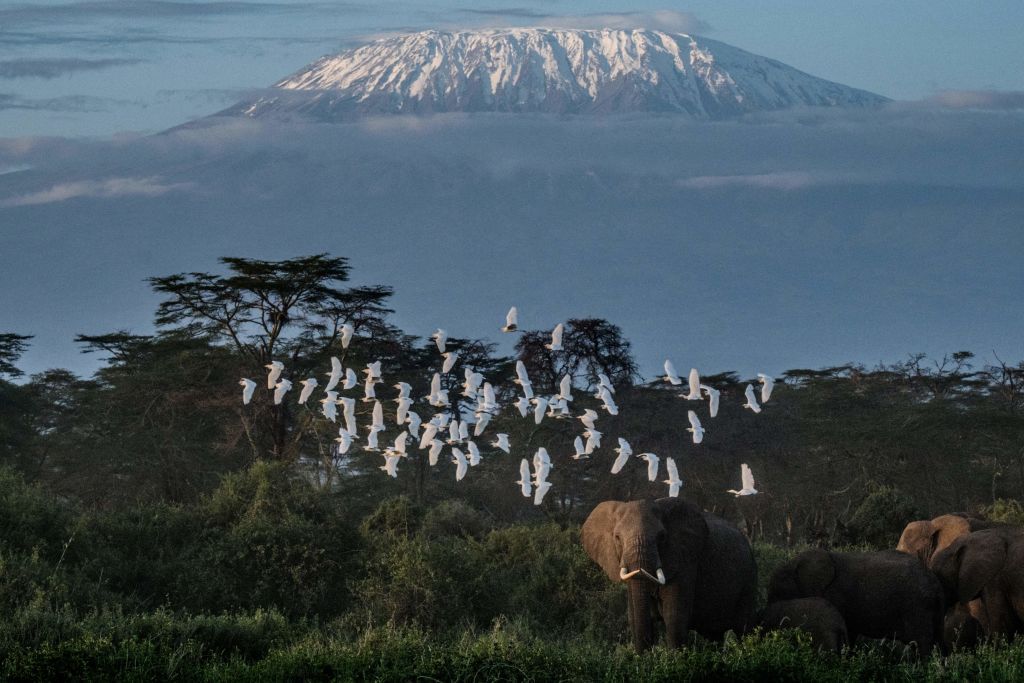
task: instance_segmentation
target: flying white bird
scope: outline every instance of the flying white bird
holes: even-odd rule
[[[325,418],[326,418],[332,422],[336,422],[337,416],[337,392],[333,391],[327,391],[325,397],[319,401],[322,405],[322,412]]]
[[[273,361],[263,367],[268,368],[267,389],[274,389],[284,369],[283,363],[279,361]]]
[[[562,344],[562,340],[564,329],[564,325],[560,323],[552,330],[551,344],[545,344],[546,348],[552,351],[559,351],[563,350]]]
[[[618,415],[618,407],[614,400],[611,393],[606,389],[602,387],[600,391],[600,399],[603,403],[603,408],[611,415]]]
[[[516,384],[523,386],[531,384],[525,365],[522,360],[516,360],[516,370],[517,378],[512,381]]]
[[[481,454],[478,446],[472,440],[468,440],[466,444],[469,454],[469,462],[470,466],[477,466],[481,461]]]
[[[382,431],[384,428],[383,407],[380,401],[375,401],[372,411],[372,428]]]
[[[251,380],[244,378],[239,380],[239,385],[243,387],[242,397],[243,405],[248,405],[250,402],[254,393],[257,383]]]
[[[665,375],[664,379],[672,385],[675,386],[682,384],[682,380],[678,376],[673,364],[670,360],[665,360],[664,365]]]
[[[432,334],[431,338],[434,340],[439,352],[443,354],[446,350],[447,332],[443,329],[439,328]]]
[[[475,437],[481,437],[491,419],[490,413],[484,412],[478,414],[477,421],[474,426],[473,435]]]
[[[518,330],[518,322],[517,324],[518,313],[517,309],[514,305],[507,313],[505,326],[501,328],[503,332],[512,332]]]
[[[469,398],[475,398],[478,391],[484,380],[483,375],[466,367],[464,374],[465,380],[463,384],[463,390],[462,395]]]
[[[463,420],[458,422],[458,428],[459,438],[461,441],[465,441],[469,439],[469,426],[467,421]]]
[[[659,459],[657,455],[650,452],[641,453],[638,457],[647,461],[648,465],[648,479],[652,482],[656,481],[659,464]]]
[[[453,462],[457,465],[456,474],[456,481],[461,481],[464,477],[468,468],[468,463],[466,458],[459,448],[452,448]]]
[[[669,497],[677,497],[680,489],[683,483],[679,476],[675,461],[670,457],[666,457],[666,465],[669,478],[662,482],[669,485]]]
[[[355,387],[358,383],[358,378],[353,368],[347,368],[345,371],[345,380],[342,389],[346,391]]]
[[[319,385],[315,378],[309,378],[299,382],[303,387],[300,393],[298,401],[299,405],[304,405],[311,395],[314,389]]]
[[[367,438],[367,447],[363,450],[370,451],[378,451],[379,449],[378,438],[379,430],[372,426],[368,427],[369,431]]]
[[[407,413],[405,422],[409,425],[408,430],[413,439],[419,439],[419,429],[422,422],[421,417],[415,412],[410,409]]]
[[[602,433],[594,429],[587,429],[583,435],[587,437],[586,444],[585,453],[590,456],[595,450],[600,447]]]
[[[539,447],[536,452],[533,459],[534,468],[539,471],[542,465],[550,465],[551,463],[550,457],[545,447]]]
[[[460,437],[459,422],[456,420],[452,420],[449,424],[448,429],[449,435],[447,441],[448,445],[459,443],[461,441]]]
[[[490,445],[503,451],[508,454],[510,451],[509,435],[505,433],[498,433],[496,441],[490,443]]]
[[[550,489],[552,485],[549,481],[543,481],[538,484],[534,494],[534,505],[541,505],[546,494]]]
[[[458,358],[458,353],[453,351],[442,353],[444,359],[441,372],[444,374],[448,374],[454,366]]]
[[[346,323],[341,326],[341,343],[344,350],[348,348],[354,333],[354,327],[350,324]]]
[[[694,444],[699,444],[702,442],[705,431],[695,411],[689,410],[687,414],[690,425],[686,430],[692,433],[692,439]]]
[[[540,425],[545,415],[545,412],[548,405],[548,400],[542,397],[535,397],[532,402],[535,404],[534,414],[535,424]]]
[[[336,403],[339,403],[343,406],[344,418],[346,425],[346,430],[355,438],[357,434],[355,410],[355,399],[344,397],[336,400]]]
[[[618,448],[614,449],[618,454],[618,455],[612,466],[611,471],[612,474],[617,474],[621,471],[625,464],[633,453],[630,444],[624,439],[620,437],[618,440],[619,444]]]
[[[425,424],[419,443],[419,449],[422,450],[427,448],[434,440],[439,430],[438,426],[432,422]]]
[[[371,380],[377,383],[381,382],[381,361],[379,360],[366,364],[366,369],[362,370],[367,376],[367,381]]]
[[[761,392],[761,404],[768,402],[772,394],[775,382],[773,377],[767,375],[762,373],[758,373],[757,376],[762,385]]]
[[[292,387],[292,382],[286,379],[282,379],[275,384],[274,399],[274,405],[280,405],[285,395]]]
[[[325,388],[325,391],[329,391],[335,389],[341,378],[343,373],[342,365],[339,359],[335,357],[331,357],[331,364],[332,368],[330,373],[326,373],[329,378],[328,383]]]
[[[393,454],[384,454],[385,464],[379,468],[385,472],[390,476],[397,479],[397,468],[398,462],[401,456]]]
[[[411,399],[407,398],[400,398],[399,401],[396,412],[396,423],[400,425],[406,422],[408,415],[409,408],[411,407],[412,403]]]
[[[585,409],[584,414],[578,417],[578,418],[583,424],[586,429],[594,429],[596,420],[599,418],[597,412],[591,409]]]
[[[353,440],[353,436],[342,427],[339,431],[339,436],[334,440],[339,444],[338,449],[338,454],[345,454],[349,449]]]
[[[685,398],[688,400],[701,400],[702,398],[700,388],[700,379],[699,374],[696,368],[691,368],[688,379],[689,387],[689,391]]]
[[[751,470],[746,463],[741,464],[741,481],[742,485],[741,490],[727,490],[728,493],[732,493],[736,496],[743,496],[754,495],[758,493],[755,487],[755,482]]]
[[[375,389],[375,382],[372,377],[368,376],[364,383],[364,395],[363,402],[369,402],[376,398]]]
[[[571,392],[572,386],[572,379],[570,375],[566,374],[563,377],[560,382],[559,395],[558,395],[561,400],[568,402],[573,402],[573,397]]]
[[[520,464],[520,479],[514,483],[520,485],[522,494],[525,497],[530,497],[532,494],[532,482],[530,474],[530,466],[527,459],[523,458]]]
[[[574,448],[575,452],[572,458],[576,460],[585,459],[590,456],[586,453],[584,442],[581,436],[577,436],[574,440]]]
[[[615,393],[615,389],[608,377],[603,373],[598,373],[598,380],[599,378],[598,387],[605,387],[609,392],[613,394]]]
[[[748,402],[742,406],[748,408],[756,414],[761,412],[761,406],[759,405],[752,385],[748,384],[745,390],[745,396]]]
[[[515,405],[518,410],[523,418],[527,418],[529,411],[530,401],[531,400],[524,396],[518,399],[515,403]]]
[[[395,439],[391,451],[395,454],[403,456],[406,455],[408,433],[403,430]]]
[[[444,444],[441,440],[435,439],[431,441],[428,457],[430,466],[436,466],[439,454],[443,451]]]
[[[408,383],[400,381],[392,387],[399,390],[399,396],[394,400],[398,402],[402,399],[408,399],[410,396],[411,387]]]
[[[709,414],[711,418],[716,417],[718,412],[721,392],[709,386],[701,384],[701,389],[707,394],[709,401]]]

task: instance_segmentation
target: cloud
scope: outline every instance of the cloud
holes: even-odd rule
[[[25,110],[67,112],[102,112],[107,111],[113,106],[141,106],[139,102],[133,101],[82,95],[72,95],[38,99],[24,98],[11,93],[0,93],[0,111],[9,110]]]
[[[191,188],[191,183],[163,183],[158,177],[142,178],[123,177],[100,180],[84,180],[57,184],[43,190],[13,197],[0,201],[0,208],[20,207],[47,204],[78,198],[101,198],[108,199],[139,196],[150,197],[162,195],[172,191]]]
[[[617,29],[627,29],[642,28],[681,33],[708,33],[713,29],[693,13],[667,9],[663,10],[598,13],[570,14],[549,13],[521,7],[509,7],[505,8],[483,9],[464,8],[460,10],[466,14],[487,17],[491,23],[497,21],[505,25],[525,25],[558,28],[596,29],[602,28]]]
[[[933,96],[923,101],[927,104],[931,104],[950,109],[1007,110],[1024,110],[1024,91],[972,90],[944,90],[938,92]]]
[[[763,174],[716,175],[704,175],[681,179],[676,182],[677,187],[695,189],[752,188],[784,190],[796,190],[836,181],[805,172],[775,172]]]
[[[92,71],[137,64],[143,61],[138,59],[120,59],[116,58],[100,59],[68,58],[51,58],[49,59],[17,59],[0,61],[0,78],[25,78],[29,77],[51,79],[61,76],[84,71]]]

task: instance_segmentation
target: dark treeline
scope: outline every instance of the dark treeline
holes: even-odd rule
[[[318,619],[353,631],[390,622],[434,628],[488,627],[507,618],[522,619],[535,632],[590,633],[599,642],[626,638],[620,586],[611,586],[578,547],[578,524],[600,500],[667,496],[666,484],[648,482],[643,462],[630,463],[620,475],[609,474],[617,437],[626,437],[635,449],[675,458],[684,482],[682,496],[737,523],[755,543],[763,580],[790,549],[810,545],[894,547],[906,522],[956,510],[1019,515],[1024,474],[1024,363],[982,363],[963,350],[934,360],[920,355],[874,368],[856,364],[787,371],[760,416],[741,408],[746,379],[733,372],[704,373],[704,381],[722,391],[720,414],[712,420],[699,405],[707,433],[703,444],[692,445],[685,414],[692,404],[661,380],[642,383],[627,340],[613,323],[597,319],[566,320],[563,352],[546,350],[551,329],[523,331],[516,349],[540,394],[553,393],[561,376],[571,374],[576,388],[573,414],[597,408],[603,444],[590,460],[570,460],[578,420],[523,420],[511,406],[515,358],[500,357],[488,340],[451,338],[460,360],[445,381],[454,401],[468,367],[494,382],[505,408],[479,440],[484,460],[457,484],[446,456],[434,468],[412,443],[395,480],[380,471],[381,455],[360,451],[366,435],[341,457],[333,446],[337,428],[320,414],[317,389],[307,407],[297,406],[298,380],[315,375],[323,388],[332,355],[357,371],[379,358],[385,382],[377,387],[389,427],[379,438],[382,445],[394,439],[394,382],[409,382],[414,399],[424,397],[442,361],[432,340],[406,334],[391,322],[388,286],[350,287],[347,260],[320,255],[278,262],[225,258],[223,274],[185,273],[149,280],[160,297],[155,335],[89,331],[76,337],[85,353],[103,354],[103,368],[87,379],[57,368],[26,378],[17,366],[32,337],[12,332],[0,335],[0,605],[11,617],[0,629],[0,643],[71,638],[91,614],[116,632],[128,620],[160,609],[195,615],[269,609],[289,619]],[[518,492],[518,462],[545,445],[553,459],[552,490],[539,508]],[[281,359],[296,388],[275,408],[266,387],[264,364]],[[620,415],[608,416],[592,396],[600,372],[614,382]],[[750,463],[763,494],[739,500],[724,492],[739,485],[739,463]],[[260,382],[251,405],[242,406],[240,376]],[[487,446],[497,431],[510,434],[512,456]],[[255,629],[268,649],[279,635],[272,619]],[[343,351],[339,336],[346,323],[356,330],[350,347]],[[360,426],[369,424],[369,405],[357,401]],[[435,411],[419,400],[413,407],[426,421]],[[682,351],[665,349],[682,366]]]

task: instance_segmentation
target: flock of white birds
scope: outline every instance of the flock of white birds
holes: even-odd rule
[[[363,451],[380,452],[385,461],[380,469],[397,478],[398,465],[412,439],[419,449],[427,451],[430,466],[436,466],[445,448],[450,447],[450,461],[456,466],[455,481],[462,481],[469,468],[481,463],[481,451],[474,439],[482,437],[491,419],[501,411],[493,385],[478,372],[465,368],[461,396],[475,403],[472,422],[458,408],[454,414],[448,390],[442,388],[442,376],[451,373],[459,353],[446,350],[447,332],[438,328],[431,336],[442,359],[441,371],[433,373],[430,392],[423,400],[437,411],[426,424],[414,410],[410,384],[401,381],[393,386],[399,391],[394,423],[403,430],[382,452],[377,435],[386,430],[383,404],[376,398],[376,385],[383,383],[380,361],[370,362],[364,370],[362,403],[374,403]],[[323,399],[319,400],[324,418],[337,424],[340,405],[344,424],[338,427],[337,452],[344,455],[359,437],[355,409],[356,399],[338,394],[355,388],[360,382],[353,368],[344,368],[338,358],[333,356]],[[572,418],[572,379],[568,374],[561,379],[558,393],[552,396],[536,396],[523,361],[516,361],[516,383],[521,393],[513,404],[523,419],[531,417],[538,426],[547,417],[563,419]],[[552,486],[548,479],[553,464],[545,447],[539,447],[531,460],[521,459],[518,484],[524,497],[531,498],[539,506]],[[585,429],[574,441],[574,461],[589,458],[601,445],[602,433],[595,428],[600,414],[589,408],[576,417]],[[685,400],[708,400],[710,419],[718,415],[720,391],[702,383],[696,368],[689,371]],[[294,384],[282,377],[285,367],[279,360],[268,363],[267,388],[273,392],[273,404],[280,405]],[[773,378],[759,372],[760,402],[752,384],[746,385],[744,408],[760,414],[763,404],[769,401],[775,384]],[[614,398],[615,390],[607,376],[599,373],[596,397],[610,416],[620,413]],[[628,441],[620,436],[611,474],[618,474],[635,455]],[[741,463],[741,488],[726,491],[740,497],[758,494],[750,466]],[[664,459],[668,475],[669,497],[677,497],[683,482],[674,459],[670,457]],[[646,461],[648,480],[657,481],[660,459],[654,452],[637,453],[634,457]],[[687,410],[693,444],[701,444],[706,431],[695,411]],[[305,406],[319,384],[314,376],[301,381],[298,404]],[[670,360],[664,362],[664,380],[675,387],[684,384]],[[253,379],[241,378],[243,404],[250,404],[258,384]],[[512,446],[507,433],[497,433],[489,445],[510,455]],[[553,329],[547,349],[561,352],[564,325],[560,323]],[[510,308],[502,332],[511,333],[519,330],[517,307]],[[341,348],[348,349],[355,329],[347,323],[341,330]]]

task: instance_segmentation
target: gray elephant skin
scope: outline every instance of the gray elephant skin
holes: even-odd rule
[[[987,634],[1010,636],[1022,632],[1024,625],[1024,530],[1014,527],[998,527],[974,532],[960,537],[932,557],[931,568],[946,591],[947,599],[971,606],[973,615],[975,605],[980,605],[979,621]]]
[[[813,644],[820,649],[838,653],[848,644],[848,636],[846,626],[842,616],[832,604],[823,598],[799,598],[801,599],[783,600],[771,603],[765,608],[760,621],[762,628],[769,631],[789,628],[802,630],[810,634]]]
[[[928,655],[942,636],[944,609],[943,590],[937,578],[916,558],[898,551],[851,553],[832,552],[816,549],[802,553],[778,568],[769,582],[768,602],[809,597],[820,597],[829,601],[842,615],[851,643],[861,636],[872,638],[892,638],[908,644],[916,643],[920,654]]]
[[[736,527],[694,505],[676,498],[664,498],[652,501],[605,501],[595,507],[581,528],[581,541],[586,552],[614,582],[626,582],[628,593],[628,616],[634,646],[641,651],[653,645],[655,638],[655,614],[659,615],[665,626],[667,646],[675,648],[685,644],[690,628],[707,638],[718,639],[731,629],[740,635],[755,626],[756,564],[748,541]]]

